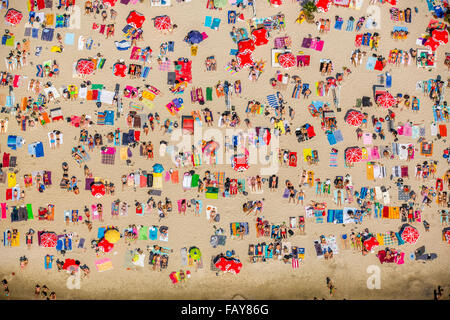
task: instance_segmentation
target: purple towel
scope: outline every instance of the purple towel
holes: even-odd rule
[[[85,190],[90,190],[91,188],[90,186],[92,185],[90,184],[94,182],[94,178],[86,178]]]
[[[312,39],[313,38],[304,38],[302,43],[302,47],[306,48],[310,48],[311,47]]]

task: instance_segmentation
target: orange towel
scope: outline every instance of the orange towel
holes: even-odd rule
[[[174,171],[173,170],[173,174],[172,172],[171,177],[172,183],[179,183],[179,177],[178,170]]]
[[[93,98],[93,92],[92,90],[88,90],[87,93],[86,100],[92,100]]]

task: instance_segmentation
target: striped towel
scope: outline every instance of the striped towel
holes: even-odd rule
[[[218,183],[219,191],[221,194],[224,190],[224,186],[225,174],[224,172],[215,172],[214,174],[215,178]]]
[[[299,263],[298,259],[292,258],[292,268],[295,269],[299,268]]]
[[[159,70],[162,71],[170,71],[171,60],[170,62],[170,60],[166,60],[162,62],[161,63],[159,66]]]
[[[229,72],[229,73],[233,75],[237,73],[231,66],[227,65],[224,67],[225,70]]]
[[[276,95],[274,94],[272,94],[267,96],[267,100],[270,107],[271,105],[271,107],[276,109],[277,108],[280,106],[279,103],[279,101]]]
[[[201,158],[201,154],[194,154],[192,155],[193,159],[193,163],[194,167],[199,166],[202,164]]]
[[[105,123],[106,113],[102,112],[100,112],[98,113],[97,124],[100,125],[105,125]]]
[[[332,152],[330,154],[330,167],[336,167],[338,166],[337,159],[338,153]]]

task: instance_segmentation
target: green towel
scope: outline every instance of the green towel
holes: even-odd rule
[[[144,226],[140,228],[138,234],[138,240],[148,240],[149,228],[148,226]]]
[[[6,46],[14,46],[15,42],[15,36],[12,36],[8,38],[7,39],[5,43]]]
[[[102,90],[103,88],[103,84],[92,84],[91,90]]]
[[[28,214],[28,220],[33,220],[34,218],[32,210],[32,204],[27,204],[26,206]]]
[[[193,174],[195,175],[192,175],[191,183],[191,187],[198,187],[199,177],[199,175],[197,174]]]
[[[212,87],[207,87],[206,90],[206,99],[207,101],[211,101],[213,100],[212,98],[212,94],[213,90]]]
[[[206,189],[206,193],[217,193],[219,192],[219,188],[215,187],[207,187]]]

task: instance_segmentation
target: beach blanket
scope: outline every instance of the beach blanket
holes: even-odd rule
[[[111,260],[109,258],[106,258],[98,260],[95,263],[96,267],[98,272],[102,272],[106,271],[111,270],[113,269],[113,265]]]

